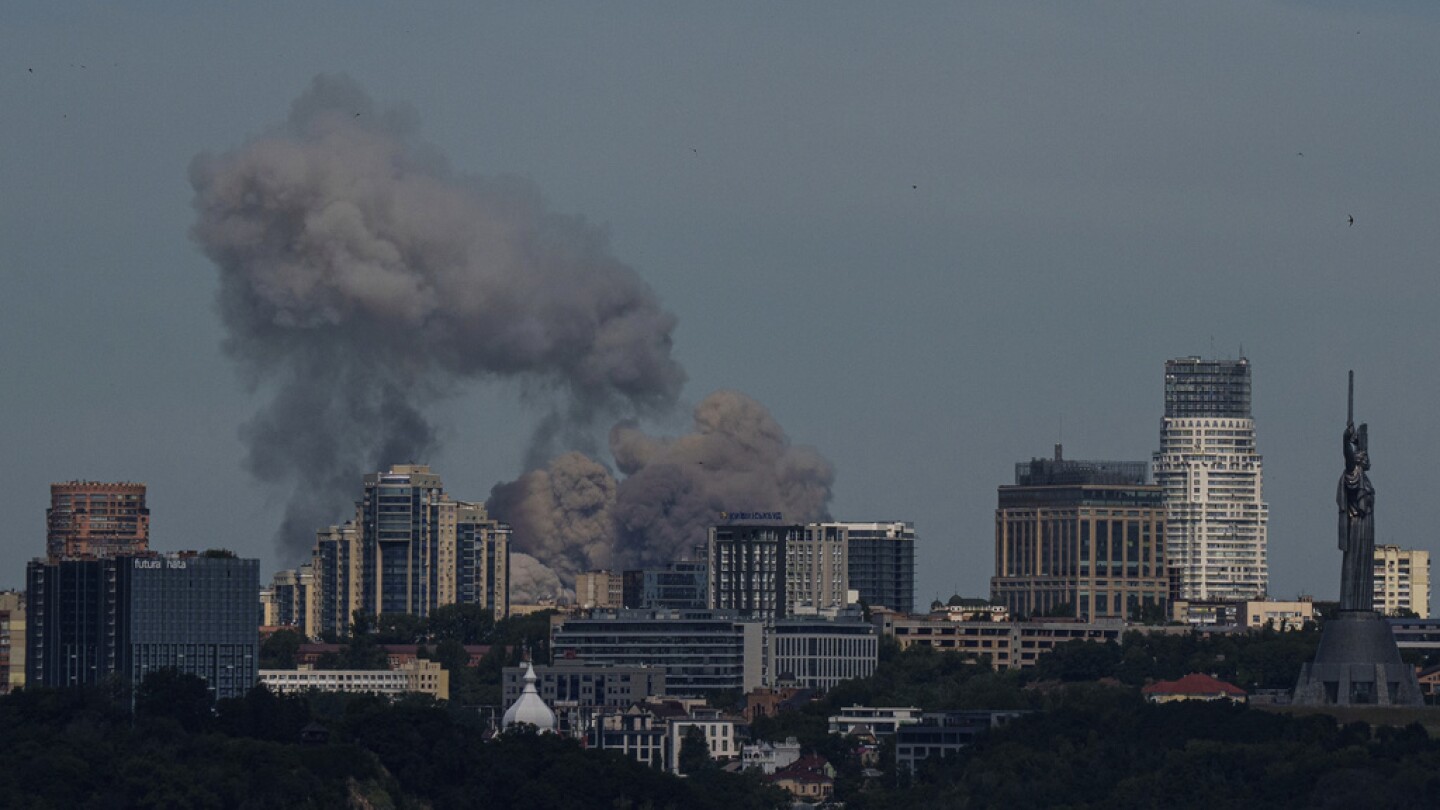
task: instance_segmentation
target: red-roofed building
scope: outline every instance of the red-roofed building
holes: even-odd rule
[[[1194,700],[1210,701],[1223,700],[1239,703],[1247,703],[1247,693],[1238,687],[1204,674],[1191,673],[1176,681],[1161,681],[1143,687],[1142,693],[1147,701],[1154,703],[1161,703]]]
[[[828,799],[833,796],[835,770],[824,758],[813,754],[801,758],[790,765],[775,772],[772,776],[766,777],[768,781],[789,792],[793,797],[804,799]]]

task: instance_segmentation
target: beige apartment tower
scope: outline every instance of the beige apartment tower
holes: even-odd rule
[[[1374,610],[1388,616],[1408,616],[1412,613],[1421,619],[1430,617],[1430,556],[1428,551],[1403,549],[1392,545],[1379,545],[1374,550]]]

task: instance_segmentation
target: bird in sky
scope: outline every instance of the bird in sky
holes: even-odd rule
[[[1304,157],[1304,153],[1302,152],[1296,152],[1297,156]]]
[[[1348,225],[1349,227],[1353,227],[1354,221],[1355,221],[1353,215],[1349,215],[1348,218]]]

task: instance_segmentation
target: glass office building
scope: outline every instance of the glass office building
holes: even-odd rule
[[[129,684],[139,684],[149,672],[170,667],[203,678],[215,699],[242,697],[256,682],[258,674],[258,620],[254,597],[259,588],[259,560],[237,558],[223,551],[50,563],[34,560],[27,571],[28,597],[38,608],[27,615],[27,682],[49,686],[68,686],[97,683],[117,673]]]

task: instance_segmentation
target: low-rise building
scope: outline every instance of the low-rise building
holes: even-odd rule
[[[1280,601],[1276,600],[1250,601],[1241,604],[1240,613],[1246,626],[1253,629],[1271,628],[1280,631],[1298,630],[1303,628],[1307,622],[1314,622],[1314,606],[1312,601],[1307,599],[1292,601]]]
[[[552,648],[555,659],[571,659],[591,666],[663,667],[666,673],[666,689],[673,695],[701,696],[730,691],[747,692],[764,684],[764,628],[761,622],[742,620],[733,611],[622,610],[605,612],[598,611],[587,618],[571,618],[553,629]]]
[[[283,694],[300,693],[312,690],[328,692],[370,693],[394,698],[408,693],[427,694],[439,700],[449,700],[449,674],[437,661],[413,660],[391,670],[321,670],[305,667],[294,670],[260,670],[260,680],[272,691]]]
[[[768,780],[797,798],[808,802],[825,801],[833,797],[835,770],[824,758],[812,754],[799,760],[784,768],[775,772]]]
[[[769,683],[788,682],[802,688],[829,690],[842,681],[868,677],[874,672],[878,661],[878,636],[873,625],[857,617],[836,620],[791,618],[776,621],[766,629],[769,651]]]
[[[801,755],[801,747],[796,737],[790,737],[780,744],[763,741],[741,747],[741,760],[744,770],[757,770],[766,775],[772,775],[777,771],[799,760]]]
[[[734,719],[723,715],[718,709],[695,709],[684,717],[671,717],[666,719],[667,735],[668,769],[673,773],[680,773],[679,762],[683,741],[690,728],[698,729],[704,735],[710,759],[721,762],[738,758],[740,751],[736,738],[736,723]]]
[[[1246,703],[1248,693],[1236,686],[1201,673],[1192,673],[1176,681],[1161,681],[1142,687],[1142,693],[1146,700],[1153,703],[1161,703],[1191,701],[1208,701],[1225,700],[1237,703]]]
[[[548,704],[556,708],[572,706],[584,709],[599,707],[627,707],[647,699],[667,697],[666,672],[664,667],[588,665],[581,662],[561,658],[552,666],[534,666],[539,696]],[[502,675],[503,702],[508,705],[519,699],[524,687],[525,667],[504,667]]]
[[[991,729],[1003,726],[1027,712],[1012,710],[973,710],[965,711],[925,712],[917,724],[903,725],[897,729],[895,744],[897,770],[913,772],[921,760],[949,755],[972,743],[977,736]]]
[[[919,723],[922,712],[918,707],[870,707],[853,705],[842,709],[840,714],[828,716],[829,733],[844,736],[869,734],[876,736],[894,735],[901,726]]]
[[[653,767],[661,767],[673,773],[679,773],[679,758],[684,739],[691,728],[698,729],[704,736],[710,759],[718,761],[734,760],[740,756],[740,748],[737,742],[735,718],[729,717],[696,701],[654,700],[634,704],[626,709],[604,708],[596,711],[585,733],[588,747],[616,751]]]
[[[1425,655],[1433,655],[1440,654],[1440,619],[1396,618],[1391,618],[1386,621],[1390,626],[1397,645],[1402,652],[1411,651]]]
[[[1060,620],[1044,620],[1028,622],[956,622],[923,618],[905,618],[886,614],[882,620],[882,631],[894,637],[902,649],[918,646],[967,655],[978,661],[987,661],[996,670],[1027,668],[1035,665],[1039,657],[1059,644],[1074,640],[1101,642],[1120,641],[1126,629],[1122,622],[1101,622],[1095,623]]]

